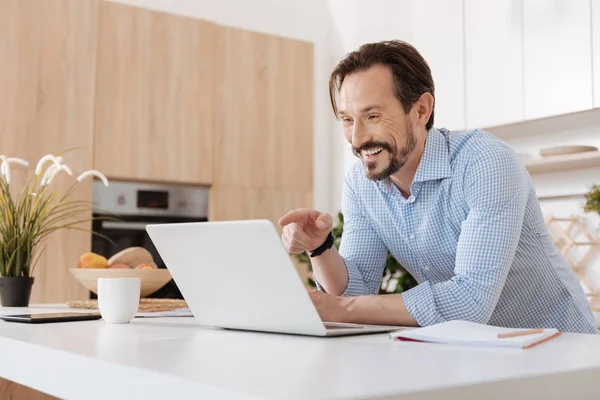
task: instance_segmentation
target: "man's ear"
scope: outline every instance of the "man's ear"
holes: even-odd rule
[[[433,96],[429,93],[423,93],[417,101],[415,105],[416,110],[417,114],[417,121],[418,125],[425,126],[429,120],[434,108],[434,100]]]

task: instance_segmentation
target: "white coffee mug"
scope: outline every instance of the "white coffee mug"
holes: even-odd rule
[[[139,306],[141,282],[140,278],[98,278],[98,303],[101,316],[108,323],[128,323],[134,318]]]

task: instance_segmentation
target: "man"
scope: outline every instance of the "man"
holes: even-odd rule
[[[465,320],[500,326],[526,328],[556,328],[567,332],[597,333],[596,323],[578,280],[549,237],[530,177],[510,147],[495,137],[479,130],[458,133],[434,128],[434,84],[428,64],[413,47],[401,41],[389,41],[364,45],[341,61],[330,76],[330,93],[334,113],[343,123],[344,135],[361,161],[352,167],[346,177],[342,202],[345,225],[339,253],[333,245],[331,215],[308,209],[293,210],[281,218],[283,244],[290,253],[309,252],[319,290],[310,293],[322,320],[374,324],[423,326],[450,320]],[[419,285],[401,294],[377,295],[388,250],[418,281]]]

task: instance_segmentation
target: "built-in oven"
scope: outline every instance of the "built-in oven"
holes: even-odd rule
[[[107,188],[100,181],[94,181],[93,194],[94,217],[107,217],[111,219],[102,218],[93,220],[93,230],[99,234],[92,236],[92,252],[102,255],[107,259],[118,252],[129,247],[140,246],[148,250],[153,256],[155,262],[159,268],[167,268],[146,232],[147,224],[189,222],[203,222],[208,220],[208,207],[209,195],[208,188],[181,185],[141,183],[118,181],[111,180],[110,184]],[[183,298],[174,281],[172,279],[169,283],[149,297],[156,298],[170,298],[179,299]],[[92,298],[96,297],[91,293]]]

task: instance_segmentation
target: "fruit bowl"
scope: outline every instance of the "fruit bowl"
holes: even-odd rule
[[[70,268],[69,270],[82,285],[97,295],[97,278],[129,278],[133,277],[141,279],[141,290],[140,297],[146,297],[160,289],[172,279],[170,272],[166,269],[157,269],[105,268]]]

